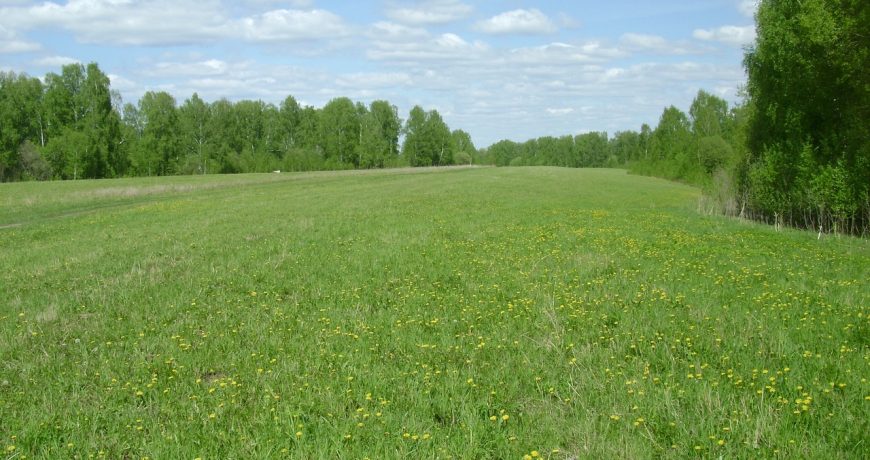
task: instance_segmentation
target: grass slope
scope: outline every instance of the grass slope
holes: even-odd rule
[[[868,452],[870,329],[870,248],[865,240],[830,238],[696,214],[697,189],[619,171],[545,168],[484,168],[459,170],[221,176],[0,185],[0,458],[436,458],[513,458],[772,457],[857,458]]]

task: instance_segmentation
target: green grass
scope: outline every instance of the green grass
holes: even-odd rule
[[[697,189],[619,171],[546,168],[482,168],[420,171],[220,176],[0,185],[0,458],[508,458],[537,454],[544,458],[861,458],[870,450],[870,303],[870,246],[866,240],[824,236],[697,214]]]

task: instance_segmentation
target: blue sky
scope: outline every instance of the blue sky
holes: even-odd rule
[[[277,104],[290,93],[304,104],[320,107],[334,97],[345,96],[365,102],[384,98],[397,105],[403,118],[414,105],[437,109],[452,128],[468,130],[479,148],[501,139],[523,140],[538,136],[638,129],[643,122],[655,126],[664,107],[673,104],[685,111],[699,88],[736,102],[745,77],[741,64],[743,47],[753,42],[755,0],[637,1],[560,1],[382,0],[378,1],[256,0],[233,2],[218,0],[79,0],[39,2],[0,0],[0,70],[21,72],[40,77],[69,62],[98,62],[126,102],[136,102],[146,90],[164,90],[174,95],[180,104],[195,91],[205,99],[259,99]]]

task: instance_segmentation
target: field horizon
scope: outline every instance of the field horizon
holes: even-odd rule
[[[698,188],[614,169],[456,167],[338,172],[185,176],[0,184],[0,448],[4,458],[687,458],[861,458],[867,451],[870,414],[870,311],[870,244],[866,239],[815,233],[698,213]]]

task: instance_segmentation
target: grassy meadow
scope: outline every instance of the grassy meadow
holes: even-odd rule
[[[233,458],[554,458],[866,458],[870,443],[870,246],[866,240],[786,230],[698,213],[698,189],[614,170],[542,168],[458,168],[454,169],[155,178],[0,185],[0,458],[222,459]]]

